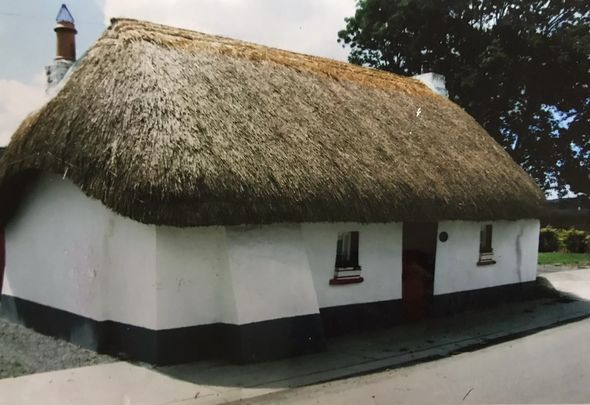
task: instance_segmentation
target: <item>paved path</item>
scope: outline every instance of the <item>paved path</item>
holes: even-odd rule
[[[590,300],[590,268],[586,268],[584,269],[575,269],[564,271],[545,273],[541,273],[540,275],[548,279],[555,289],[568,293],[585,300]]]
[[[476,403],[590,403],[590,323],[587,319],[485,349],[415,366],[298,389],[247,401],[252,404],[363,404]]]
[[[178,366],[152,369],[122,362],[31,375],[10,379],[0,380],[0,404],[98,404],[102,405],[117,404],[181,404],[185,405],[210,404],[255,397],[303,386],[401,366],[409,363],[444,357],[528,334],[566,322],[590,316],[590,303],[580,300],[558,299],[544,299],[530,302],[511,304],[487,310],[468,312],[449,318],[429,320],[421,323],[368,333],[348,336],[328,342],[329,351],[322,353],[280,361],[242,366],[222,363],[201,362]],[[564,285],[571,294],[582,291],[578,285],[586,282],[585,273],[579,271]],[[556,276],[552,273],[545,275],[549,281],[559,283],[569,278],[565,275]]]

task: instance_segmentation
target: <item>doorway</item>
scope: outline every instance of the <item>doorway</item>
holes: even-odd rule
[[[0,226],[0,295],[2,292],[3,278],[4,274],[5,260],[5,244],[4,231]]]
[[[428,315],[431,311],[434,281],[437,238],[437,223],[423,222],[408,222],[403,224],[402,241],[402,299],[404,318],[413,321],[422,319]]]

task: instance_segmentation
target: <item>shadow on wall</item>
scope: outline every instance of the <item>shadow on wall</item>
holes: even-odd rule
[[[523,262],[522,239],[525,231],[524,226],[521,225],[519,232],[516,239],[516,256],[517,266],[518,278],[519,282],[523,282],[523,266],[522,268]]]

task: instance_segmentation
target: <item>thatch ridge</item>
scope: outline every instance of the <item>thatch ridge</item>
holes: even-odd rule
[[[55,172],[74,181],[84,192],[119,213],[141,222],[181,226],[224,224],[337,221],[381,222],[407,220],[537,218],[544,197],[534,182],[478,124],[458,106],[433,92],[416,80],[340,62],[270,48],[231,39],[122,18],[113,24],[79,62],[60,92],[39,111],[26,119],[15,133],[0,163],[0,208],[6,219],[14,205],[15,179],[37,172]]]
[[[136,41],[147,41],[163,47],[175,49],[183,48],[190,51],[211,52],[254,61],[262,61],[271,62],[301,71],[309,72],[323,75],[336,80],[351,80],[363,85],[384,89],[392,89],[405,92],[411,95],[420,92],[425,96],[436,96],[436,94],[426,89],[424,84],[418,80],[371,68],[363,67],[326,58],[298,53],[216,35],[209,35],[198,32],[130,19],[122,19],[112,18],[111,22],[117,30],[123,41],[131,42]]]

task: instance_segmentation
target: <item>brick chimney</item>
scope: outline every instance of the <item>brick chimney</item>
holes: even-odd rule
[[[77,32],[74,24],[74,20],[66,5],[62,4],[56,19],[57,24],[54,29],[57,37],[56,60],[63,59],[74,62],[76,60],[75,37]]]
[[[62,4],[56,18],[57,23],[54,29],[56,33],[56,55],[53,64],[46,67],[47,79],[47,89],[48,91],[57,85],[64,77],[69,69],[76,60],[76,51],[75,38],[77,31],[75,27],[74,20],[66,5]]]

